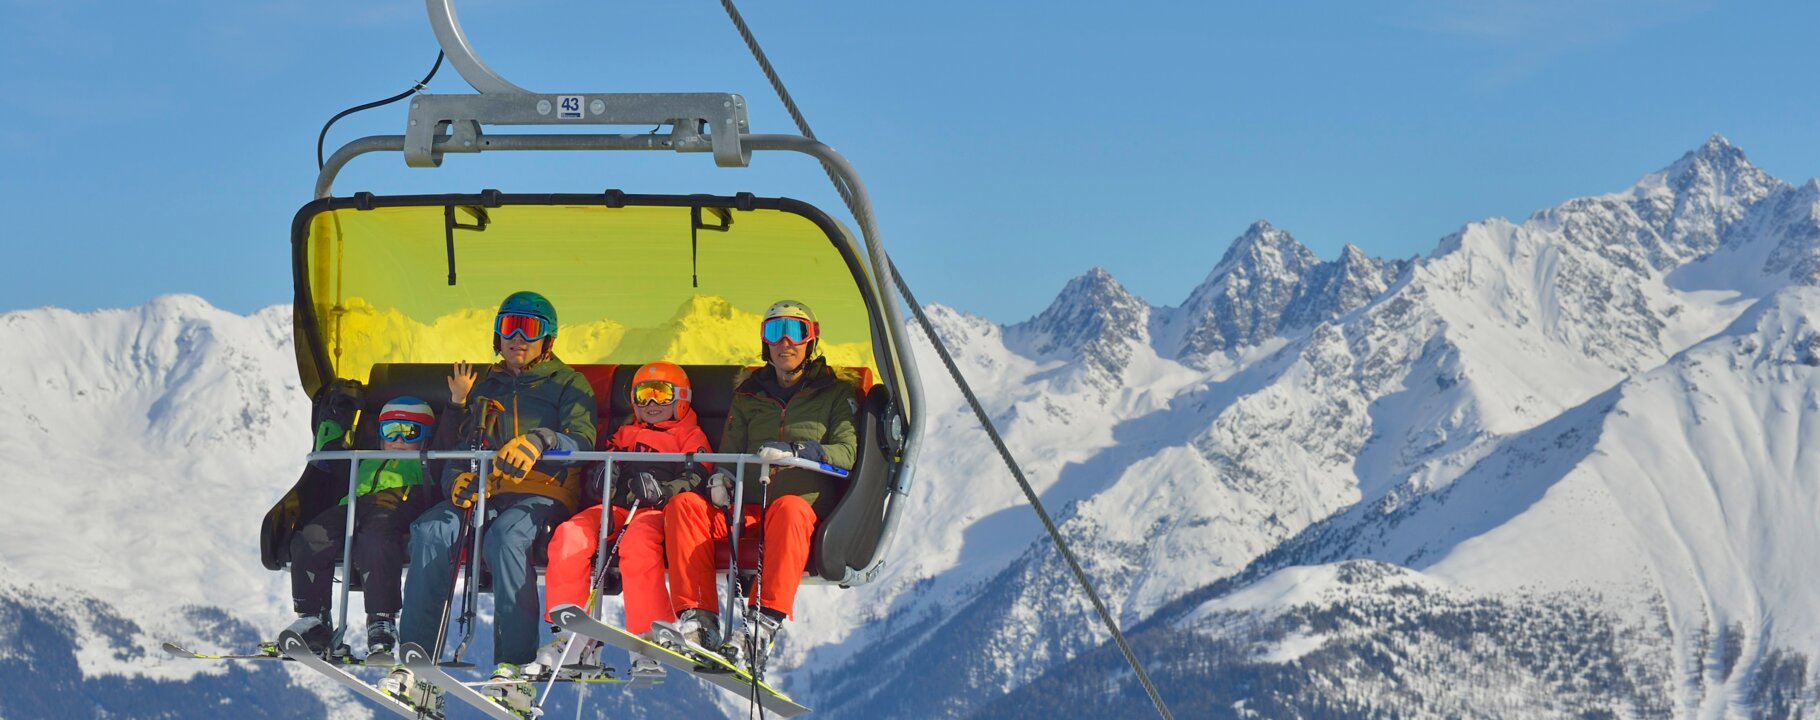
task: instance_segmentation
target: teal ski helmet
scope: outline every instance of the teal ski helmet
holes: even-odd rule
[[[512,314],[527,315],[537,317],[548,323],[550,327],[548,337],[556,337],[557,315],[552,304],[541,294],[530,291],[519,291],[508,296],[501,304],[498,311],[499,315]]]
[[[510,295],[502,302],[496,315],[493,348],[497,354],[500,349],[500,340],[497,330],[499,326],[498,316],[510,315],[524,315],[538,318],[544,322],[548,329],[547,334],[542,337],[545,341],[540,355],[547,356],[551,353],[554,340],[557,335],[557,314],[552,304],[541,294],[530,291],[518,291]]]

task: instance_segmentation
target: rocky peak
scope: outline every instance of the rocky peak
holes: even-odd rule
[[[1030,320],[1012,327],[1013,333],[1025,341],[1029,350],[1040,355],[1071,351],[1102,343],[1148,342],[1149,306],[1126,290],[1103,268],[1096,267],[1068,282],[1049,307]]]
[[[1665,186],[1679,196],[1728,196],[1746,204],[1760,200],[1776,187],[1783,184],[1750,163],[1743,152],[1720,135],[1714,134],[1700,147],[1687,153],[1658,174]]]
[[[1632,189],[1629,206],[1646,225],[1646,232],[1639,236],[1639,245],[1647,252],[1649,263],[1660,271],[1709,254],[1720,247],[1728,229],[1748,214],[1751,208],[1788,186],[1752,165],[1741,150],[1716,133],[1698,148],[1687,153],[1663,170],[1645,177]]]
[[[1368,304],[1387,289],[1408,265],[1408,261],[1387,261],[1371,257],[1355,246],[1347,244],[1335,261],[1319,264],[1307,273],[1294,298],[1284,310],[1279,327],[1284,329],[1312,327],[1322,322],[1331,321]]]
[[[1254,344],[1275,335],[1282,325],[1285,311],[1289,310],[1303,284],[1322,264],[1314,253],[1288,233],[1261,220],[1252,224],[1231,246],[1209,276],[1172,315],[1171,324],[1180,340],[1173,349],[1175,357],[1192,366],[1203,367],[1211,354]]]
[[[1214,281],[1225,271],[1240,268],[1256,273],[1278,274],[1278,272],[1298,275],[1319,261],[1317,256],[1288,233],[1274,227],[1264,220],[1257,220],[1240,237],[1236,238],[1216,266],[1205,285]]]

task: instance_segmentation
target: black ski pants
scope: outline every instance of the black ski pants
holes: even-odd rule
[[[418,486],[385,490],[361,496],[356,500],[356,528],[353,538],[352,559],[365,594],[364,602],[367,613],[398,613],[402,608],[402,577],[407,557],[406,550],[410,525],[431,503],[433,491]],[[292,537],[291,550],[294,607],[298,614],[328,614],[332,603],[332,582],[334,566],[342,559],[347,507],[338,505],[321,512]]]

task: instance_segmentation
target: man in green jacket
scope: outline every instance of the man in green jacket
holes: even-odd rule
[[[482,491],[487,497],[482,553],[492,574],[495,602],[494,651],[497,668],[483,692],[518,710],[529,709],[533,688],[519,678],[519,666],[533,661],[538,645],[541,609],[532,558],[536,542],[577,509],[582,487],[581,465],[544,457],[546,452],[591,449],[595,446],[597,403],[587,379],[552,354],[557,325],[554,307],[538,293],[518,292],[505,299],[495,320],[495,349],[501,358],[472,389],[472,396],[452,397],[454,406],[466,409],[458,436],[472,449],[497,449],[490,476],[483,480],[469,463],[450,462],[442,478],[451,498],[428,510],[410,529],[410,583],[406,589],[403,639],[434,651],[452,578],[451,553],[460,534],[464,508],[472,507]],[[380,683],[381,689],[404,696],[415,682],[407,668],[399,667]]]
[[[760,326],[766,365],[738,381],[719,452],[758,454],[765,459],[796,457],[850,469],[857,455],[857,378],[834,370],[816,353],[820,327],[807,305],[787,300],[772,305]],[[781,632],[781,622],[792,614],[795,595],[807,564],[811,539],[817,519],[831,512],[840,495],[837,478],[789,466],[776,469],[767,492],[760,484],[758,467],[747,466],[742,537],[762,531],[764,554],[761,588],[751,600],[758,610],[747,638],[728,638],[724,650],[742,664],[755,658],[761,665]],[[714,576],[714,541],[728,538],[728,524],[713,509],[729,507],[732,476],[726,469],[716,469],[707,497],[689,492],[676,497],[664,508],[666,539],[673,605],[678,609],[678,629],[692,642],[711,648],[721,644]]]

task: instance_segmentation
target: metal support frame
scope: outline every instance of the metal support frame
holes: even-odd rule
[[[899,402],[912,409],[897,470],[889,480],[894,499],[888,502],[880,543],[868,568],[849,572],[839,585],[863,584],[877,575],[901,515],[899,502],[908,495],[928,415],[913,353],[907,346],[908,328],[903,309],[893,300],[894,270],[882,246],[867,192],[851,164],[831,147],[804,135],[750,134],[744,98],[730,93],[605,93],[537,94],[506,81],[479,59],[461,28],[451,0],[426,0],[429,19],[444,54],[478,95],[421,95],[413,100],[404,136],[368,136],[346,143],[326,161],[315,182],[315,198],[330,198],[336,176],[355,156],[382,151],[402,152],[411,167],[438,167],[445,153],[498,151],[666,150],[678,152],[712,152],[719,167],[745,167],[755,150],[794,152],[812,157],[822,164],[847,192],[871,271],[872,294],[880,299],[891,332],[888,350],[907,396]],[[670,134],[483,134],[481,125],[671,125]]]
[[[344,543],[342,563],[342,583],[338,606],[339,612],[330,643],[331,650],[339,645],[347,629],[348,601],[351,590],[353,567],[351,556],[355,532],[359,461],[350,460],[347,492],[345,496],[347,507],[345,518]]]
[[[743,530],[745,464],[741,463],[735,466],[735,480],[729,518],[729,570],[724,599],[721,603],[720,624],[723,640],[730,637],[737,605],[739,578],[739,539]],[[760,472],[766,472],[769,468],[763,468]]]

